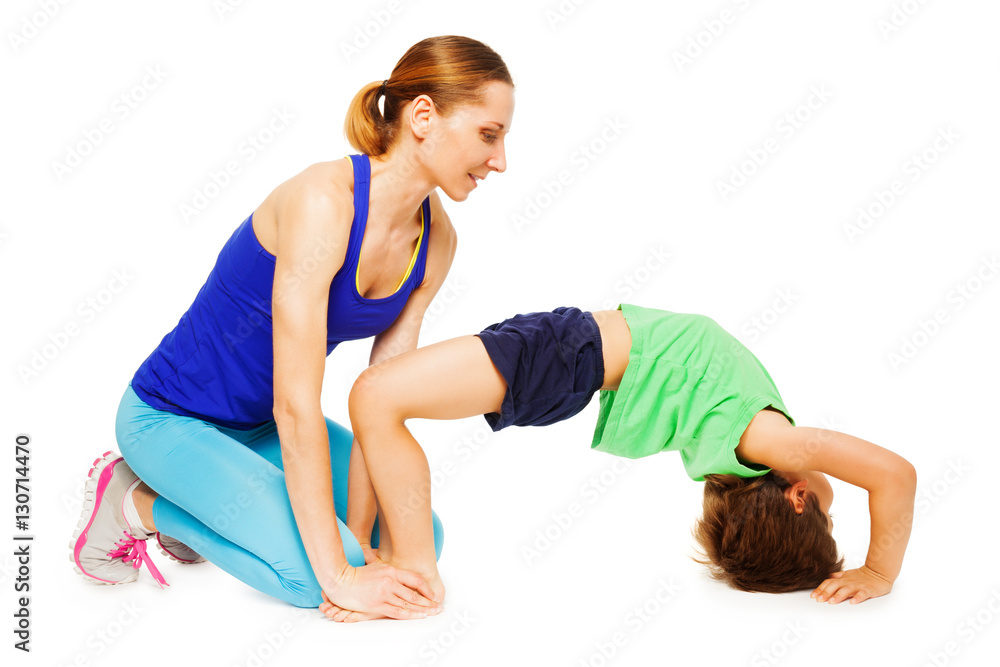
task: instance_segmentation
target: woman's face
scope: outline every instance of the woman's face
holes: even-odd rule
[[[433,127],[425,139],[427,163],[438,186],[452,201],[463,201],[491,171],[502,172],[506,170],[505,137],[511,127],[514,104],[513,88],[506,83],[495,81],[485,85],[482,104],[455,106],[447,116],[434,115],[432,119]]]

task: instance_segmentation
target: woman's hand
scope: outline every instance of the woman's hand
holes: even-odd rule
[[[327,617],[339,622],[353,622],[386,617],[403,620],[421,618],[439,613],[443,609],[432,600],[433,593],[424,579],[418,574],[391,566],[375,558],[373,563],[360,568],[347,565],[340,573],[333,585],[324,588],[322,594],[324,602],[318,607]]]

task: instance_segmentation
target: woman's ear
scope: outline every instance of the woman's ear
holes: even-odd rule
[[[411,129],[416,136],[420,139],[426,139],[428,134],[430,123],[430,118],[434,110],[434,104],[428,95],[420,95],[413,100],[410,107],[409,119]]]
[[[791,504],[795,513],[802,514],[805,508],[807,495],[807,487],[808,483],[806,479],[801,479],[793,484],[785,488],[783,492],[786,498]]]

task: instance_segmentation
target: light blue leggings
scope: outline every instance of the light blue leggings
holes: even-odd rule
[[[300,607],[317,607],[322,601],[320,588],[309,562],[294,519],[286,487],[277,429],[273,421],[248,431],[231,429],[153,408],[140,399],[129,385],[119,405],[115,430],[121,453],[135,473],[159,495],[152,507],[157,530],[186,544],[208,560],[255,589]],[[362,549],[345,524],[346,515],[348,470],[353,438],[350,431],[327,418],[335,508],[346,557],[352,566],[364,566]],[[435,550],[439,558],[443,541],[442,525],[434,514]],[[377,521],[371,543],[377,546]]]

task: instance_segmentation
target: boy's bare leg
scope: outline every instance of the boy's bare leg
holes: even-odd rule
[[[380,503],[376,499],[377,509],[377,515],[380,527],[378,554],[378,558],[388,563],[392,562],[393,553],[391,537],[387,528],[385,514]]]
[[[345,522],[358,541],[364,554],[366,564],[372,561],[371,535],[377,514],[377,505],[374,491],[365,467],[363,453],[356,438],[354,438],[349,463],[348,488],[348,501]]]
[[[410,418],[459,419],[500,410],[506,390],[506,382],[493,365],[481,341],[475,336],[464,336],[408,352],[370,367],[359,377],[352,390],[349,403],[352,427],[363,451],[365,461],[379,504],[380,533],[385,528],[391,541],[391,564],[423,574],[432,589],[443,594],[444,589],[436,567],[430,498],[430,474],[426,456],[403,422]]]

